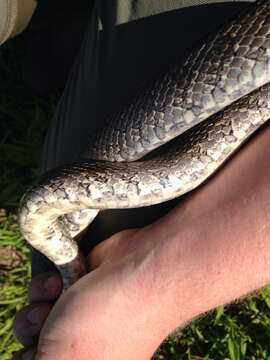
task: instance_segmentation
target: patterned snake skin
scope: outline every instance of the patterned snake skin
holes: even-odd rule
[[[22,198],[19,213],[21,232],[28,241],[56,264],[63,277],[65,290],[86,272],[85,261],[73,238],[88,226],[100,210],[107,209],[139,207],[159,203],[179,196],[195,188],[216,171],[239,146],[270,117],[270,88],[268,84],[270,72],[270,0],[259,0],[244,13],[210,37],[187,58],[185,62],[170,69],[167,73],[156,80],[136,97],[129,105],[124,107],[113,117],[108,120],[108,125],[96,139],[83,155],[83,160],[53,170],[40,177]],[[165,144],[161,154],[131,163],[174,138],[169,145]],[[201,122],[208,118],[208,122]]]

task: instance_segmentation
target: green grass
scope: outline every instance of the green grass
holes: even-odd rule
[[[15,39],[0,48],[0,135],[0,210],[0,255],[0,360],[8,360],[12,359],[12,352],[19,350],[21,346],[15,339],[12,332],[12,324],[15,313],[28,303],[27,296],[27,285],[30,280],[30,254],[26,243],[19,232],[16,215],[19,200],[26,188],[38,176],[41,151],[45,133],[59,97],[59,93],[55,92],[44,98],[35,97],[23,83],[20,72],[20,61],[24,50],[19,41]],[[221,307],[204,318],[192,322],[190,326],[182,332],[167,338],[155,355],[155,360],[197,359],[234,360],[248,359],[253,360],[266,359],[270,360],[270,287],[263,290],[259,296],[248,296],[242,301],[225,308]]]
[[[31,266],[30,262],[29,249],[25,241],[19,232],[16,216],[9,215],[2,209],[0,212],[0,238],[1,242],[0,253],[0,356],[1,360],[8,360],[12,358],[12,352],[19,350],[21,346],[14,338],[12,328],[13,319],[17,311],[21,309],[28,303],[27,294],[27,286],[30,280],[31,272]]]
[[[260,296],[248,296],[239,303],[235,303],[225,308],[221,307],[204,318],[200,320],[193,321],[189,328],[183,331],[182,336],[177,339],[174,337],[167,339],[163,345],[164,359],[180,359],[179,354],[184,355],[181,359],[230,359],[234,360],[249,359],[255,360],[262,359],[270,360],[270,346],[269,342],[270,336],[270,288],[268,287],[262,291]],[[193,357],[196,353],[197,357]]]

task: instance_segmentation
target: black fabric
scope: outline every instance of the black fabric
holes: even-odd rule
[[[83,42],[68,79],[66,86],[51,123],[44,146],[42,165],[42,173],[56,166],[75,160],[84,149],[90,137],[104,124],[106,117],[112,113],[134,93],[136,89],[153,77],[156,73],[167,67],[172,60],[183,58],[189,50],[203,37],[247,5],[243,3],[214,4],[182,9],[140,19],[133,22],[115,26],[116,12],[114,2],[96,1],[86,28]],[[116,232],[125,228],[144,226],[163,215],[177,203],[177,199],[168,203],[146,208],[126,210],[113,210],[100,212],[98,216],[90,227],[83,241],[83,248],[86,252],[99,242]],[[33,251],[32,273],[35,275],[43,271],[51,270],[47,260],[41,259],[37,252]],[[100,20],[104,29],[99,32]]]
[[[92,6],[89,5],[89,0],[57,0],[41,0],[39,3],[27,29],[26,49],[24,59],[22,66],[22,72],[25,83],[32,89],[35,94],[45,96],[52,90],[57,89],[63,89],[66,83],[71,68],[82,44],[86,27],[90,18]]]
[[[33,91],[36,95],[45,96],[55,89],[63,90],[68,78],[69,73],[82,43],[87,20],[76,21],[63,24],[59,24],[37,32],[33,32],[28,40],[28,43],[22,65],[22,73],[24,81]]]

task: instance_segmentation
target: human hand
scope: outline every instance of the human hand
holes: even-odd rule
[[[123,231],[116,234],[92,250],[88,258],[90,272],[73,285],[56,303],[51,311],[51,304],[42,304],[43,315],[40,324],[30,327],[25,321],[25,308],[17,315],[14,326],[16,335],[28,346],[33,346],[31,350],[34,357],[39,332],[38,356],[35,360],[88,360],[111,359],[148,360],[161,342],[173,329],[200,314],[235,299],[270,283],[270,168],[269,164],[270,152],[269,142],[270,136],[270,126],[260,134],[211,181],[190,196],[164,217],[152,224],[143,228]],[[61,280],[57,279],[55,293],[42,295],[38,300],[44,302],[60,294]],[[39,285],[32,285],[37,288],[31,291],[42,294]],[[19,353],[14,359],[19,360]]]
[[[53,306],[53,303],[60,294],[62,289],[62,280],[59,273],[43,273],[33,278],[29,285],[28,294],[30,304],[17,313],[14,322],[13,327],[15,335],[20,342],[25,346],[25,348],[16,353],[13,358],[14,360],[18,360],[22,359],[22,356],[27,353],[30,359],[34,358],[34,354],[36,353],[36,346],[41,329]],[[33,309],[30,322],[27,317]]]
[[[116,234],[93,249],[88,258],[90,273],[84,277],[84,281],[71,289],[59,299],[54,308],[54,313],[58,316],[48,317],[53,306],[53,301],[61,294],[62,282],[60,275],[56,273],[44,274],[35,277],[30,284],[28,293],[30,301],[30,305],[20,311],[16,316],[14,323],[14,331],[16,336],[25,348],[14,355],[14,360],[20,360],[25,353],[29,354],[29,359],[33,359],[37,351],[37,343],[39,338],[39,355],[41,359],[45,358],[45,352],[48,359],[54,359],[56,353],[49,343],[46,333],[49,331],[49,338],[59,335],[64,342],[59,342],[60,350],[62,346],[63,359],[70,355],[69,343],[76,343],[74,336],[76,332],[81,346],[76,348],[73,358],[83,359],[82,353],[87,346],[91,349],[91,341],[88,334],[94,333],[102,338],[106,333],[108,358],[112,358],[110,354],[113,348],[119,349],[115,353],[116,359],[124,351],[123,344],[125,344],[127,352],[133,339],[131,335],[141,333],[142,340],[147,338],[144,332],[140,332],[137,325],[141,326],[140,316],[143,323],[150,315],[158,319],[157,314],[152,314],[158,309],[147,306],[144,300],[146,296],[145,291],[149,292],[149,281],[145,281],[137,276],[147,278],[147,274],[141,274],[141,269],[137,274],[136,269],[141,268],[143,262],[148,262],[149,251],[154,249],[150,245],[150,240],[143,229],[130,229]],[[141,348],[140,351],[146,352],[150,357],[159,344],[167,334],[170,329],[162,330],[159,325],[156,336],[150,342],[146,342],[147,346]],[[93,358],[97,359],[95,352],[99,353],[100,358],[105,359],[104,348],[97,349],[100,339],[98,341],[93,335]],[[33,308],[38,314],[40,321],[30,325],[26,317]],[[46,289],[45,284],[50,276],[51,282],[51,289]],[[65,318],[67,322],[58,328],[57,321],[61,323]],[[149,329],[148,333],[151,339],[154,331]],[[87,319],[82,328],[82,319]],[[115,320],[113,320],[111,312],[115,314]],[[108,317],[104,318],[104,313],[108,313]],[[66,328],[74,330],[66,332]],[[147,296],[148,302],[152,296]],[[117,344],[120,338],[122,344]],[[86,359],[91,358],[88,353]],[[153,321],[148,326],[152,327]],[[79,329],[75,330],[78,325]],[[117,334],[117,338],[113,335]],[[55,358],[59,358],[59,354]]]

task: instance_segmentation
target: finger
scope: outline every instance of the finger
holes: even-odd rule
[[[35,354],[36,356],[37,351],[36,347],[30,347],[32,348],[23,349],[19,351],[14,354],[12,360],[34,360]]]
[[[87,257],[87,261],[89,265],[89,270],[91,271],[95,269],[101,265],[104,261],[104,260],[110,249],[114,240],[113,236],[112,238],[107,239],[100,243],[91,250]]]
[[[48,272],[50,273],[44,273],[37,276],[33,278],[29,286],[28,295],[30,302],[42,302],[54,300],[56,298],[60,295],[62,288],[62,279],[59,273]]]
[[[109,238],[100,243],[91,250],[87,257],[87,261],[89,265],[89,270],[91,271],[95,269],[105,262],[105,261],[109,261],[115,258],[121,258],[127,252],[130,247],[130,240],[135,233],[140,229],[135,228],[133,229],[129,229],[121,231],[113,235]]]
[[[19,342],[20,342],[25,346],[31,346],[37,344],[38,339],[40,331],[52,308],[52,305],[48,303],[39,303],[35,304],[31,304],[27,306],[17,313],[14,320],[13,325],[13,330],[15,335]]]

